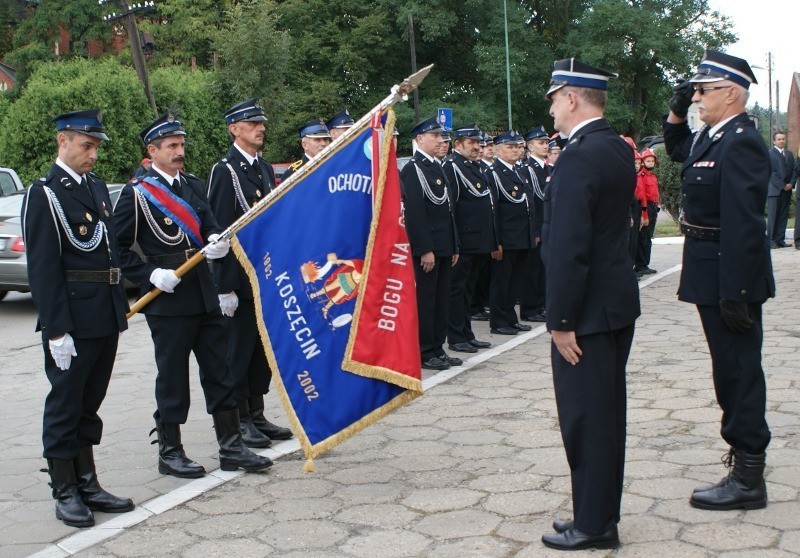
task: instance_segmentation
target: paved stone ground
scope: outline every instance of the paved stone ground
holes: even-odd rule
[[[542,546],[539,540],[554,518],[571,516],[568,471],[559,434],[549,366],[549,337],[543,334],[459,374],[317,460],[315,474],[302,473],[303,460],[297,453],[280,459],[268,473],[239,476],[159,515],[154,515],[102,543],[78,553],[82,557],[186,556],[409,557],[543,557],[561,555]],[[780,295],[765,307],[764,363],[767,374],[769,415],[773,438],[768,454],[769,508],[757,511],[709,512],[692,509],[687,502],[693,486],[716,481],[724,472],[719,460],[726,449],[718,435],[719,412],[714,401],[707,350],[696,311],[674,299],[678,274],[667,276],[642,289],[643,316],[639,320],[628,370],[629,430],[626,478],[620,535],[624,545],[618,551],[577,553],[573,555],[775,557],[800,555],[800,474],[798,366],[800,300],[794,292],[800,265],[800,253],[793,250],[772,251]],[[6,430],[0,445],[3,465],[0,511],[0,556],[23,556],[76,531],[55,521],[43,474],[29,472],[41,466],[38,434],[42,387],[33,374],[40,365],[38,358],[11,362],[17,389],[2,379],[0,398]],[[187,482],[154,474],[154,451],[144,440],[145,419],[152,405],[152,355],[146,328],[140,323],[123,337],[120,365],[103,412],[108,426],[98,465],[103,483],[115,492],[133,495],[138,504]],[[197,403],[186,431],[190,453],[208,468],[214,468],[211,423]],[[656,246],[653,266],[663,270],[679,262],[679,246]],[[121,519],[97,514],[107,527]],[[50,556],[67,555],[59,549]]]

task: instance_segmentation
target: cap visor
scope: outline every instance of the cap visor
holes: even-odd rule
[[[553,93],[562,88],[566,86],[566,84],[552,84],[548,90],[545,95],[545,98],[548,99]]]
[[[302,137],[311,138],[324,138],[331,139],[331,136],[327,133],[311,133],[313,134],[308,134]]]
[[[717,76],[714,76],[706,74],[697,74],[690,79],[690,83],[711,83],[716,82],[725,81],[725,78]]]
[[[263,115],[257,115],[251,117],[242,119],[241,121],[250,122],[266,122],[267,118]]]
[[[79,133],[105,141],[109,141],[108,137],[105,133],[101,132],[95,132],[81,131]]]

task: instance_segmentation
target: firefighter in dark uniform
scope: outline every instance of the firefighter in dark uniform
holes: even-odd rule
[[[223,258],[214,260],[212,266],[228,338],[227,363],[236,383],[236,395],[243,440],[250,447],[269,447],[272,440],[285,440],[293,437],[290,430],[270,423],[264,415],[264,396],[269,390],[271,373],[262,344],[259,338],[253,292],[248,277],[233,254],[229,253]],[[224,158],[213,166],[208,178],[208,200],[220,228],[227,228],[274,188],[275,180],[273,167],[257,153],[263,144],[265,115],[256,98],[232,106],[224,116],[233,144]]]
[[[548,93],[555,128],[565,136],[565,147],[552,173],[546,192],[543,231],[543,259],[547,276],[547,327],[552,336],[551,359],[559,423],[571,475],[574,521],[556,520],[552,526],[557,533],[542,536],[544,545],[561,550],[589,548],[615,548],[620,544],[617,529],[623,485],[626,435],[626,366],[633,338],[635,321],[640,314],[638,286],[627,249],[630,223],[629,208],[636,181],[631,149],[603,118],[608,80],[615,75],[572,59],[556,61]]]
[[[470,317],[471,294],[475,289],[481,270],[489,264],[490,254],[498,251],[494,215],[494,200],[479,159],[482,133],[475,124],[454,129],[454,152],[444,160],[443,169],[450,185],[456,225],[459,236],[459,258],[452,270],[447,338],[451,350],[473,354],[480,348],[487,348],[491,346],[490,342],[477,340],[471,328]]]
[[[154,342],[157,373],[155,390],[157,409],[154,414],[159,447],[159,472],[183,478],[196,478],[205,475],[204,467],[186,457],[181,441],[180,425],[186,423],[190,404],[189,381],[189,357],[192,352],[198,362],[207,411],[212,415],[220,450],[220,465],[223,470],[257,471],[272,465],[270,460],[252,453],[243,445],[235,396],[235,381],[226,363],[227,344],[224,321],[209,268],[203,261],[180,278],[173,271],[202,248],[210,260],[223,258],[228,252],[228,241],[218,239],[219,227],[207,202],[202,181],[181,171],[184,159],[184,128],[172,115],[164,114],[140,132],[152,162],[151,170],[141,179],[135,179],[124,187],[114,212],[114,223],[117,229],[123,273],[146,293],[154,287],[164,292],[143,309]],[[135,243],[142,252],[142,257],[133,250]]]
[[[325,123],[330,135],[332,141],[334,141],[355,124],[355,122],[347,109],[346,108],[332,117]]]
[[[727,465],[732,466],[728,476],[715,485],[696,489],[690,500],[692,506],[709,510],[756,509],[766,507],[767,495],[764,481],[765,451],[771,437],[765,417],[766,387],[760,356],[763,338],[762,304],[775,294],[769,243],[763,217],[770,171],[768,150],[745,110],[750,84],[757,82],[746,60],[708,49],[694,77],[676,86],[664,128],[665,146],[672,159],[682,163],[682,213],[680,219],[685,238],[679,293],[679,299],[697,306],[710,351],[716,398],[722,410],[721,436],[731,446]],[[697,103],[704,126],[693,135],[686,123],[687,111],[692,102]]]
[[[112,496],[98,484],[92,447],[100,443],[103,426],[98,411],[106,393],[113,367],[120,333],[127,328],[127,299],[120,283],[120,268],[115,232],[110,220],[111,203],[105,182],[90,172],[95,164],[101,142],[107,140],[100,110],[85,110],[56,116],[58,158],[46,175],[38,180],[27,190],[21,213],[30,288],[38,315],[37,330],[42,332],[45,374],[52,387],[44,403],[43,430],[43,456],[47,459],[57,518],[74,527],[94,526],[93,511],[115,513],[131,511],[135,506],[130,499]]]
[[[485,265],[480,271],[475,287],[471,293],[470,317],[471,321],[489,321],[489,316],[488,308],[489,306],[489,292],[491,269],[492,265]],[[481,169],[484,175],[494,162],[494,148],[493,137],[484,131],[480,144],[481,148],[480,163]]]
[[[544,267],[541,261],[541,234],[543,214],[543,201],[548,175],[546,160],[548,150],[549,138],[543,126],[537,126],[529,131],[524,137],[528,151],[528,156],[522,166],[524,176],[530,179],[529,187],[527,193],[534,209],[537,245],[531,250],[526,266],[528,271],[524,274],[522,285],[519,294],[521,319],[525,321],[540,322],[545,322],[545,276]]]
[[[410,162],[404,166],[400,174],[405,223],[413,257],[416,281],[420,347],[423,369],[442,370],[462,364],[461,359],[447,355],[443,348],[447,333],[448,305],[450,294],[451,268],[458,261],[458,242],[449,187],[444,171],[434,157],[446,131],[434,117],[415,124],[410,135],[416,140],[417,150]]]
[[[325,123],[320,117],[309,122],[298,128],[304,153],[300,160],[293,163],[283,174],[281,179],[286,180],[313,157],[315,157],[331,143],[331,135]]]
[[[490,287],[490,327],[492,334],[515,335],[521,331],[530,331],[532,327],[520,323],[515,308],[517,294],[526,270],[525,263],[531,250],[536,244],[535,213],[527,193],[530,182],[516,163],[523,157],[524,139],[514,131],[508,131],[494,138],[496,160],[487,173],[497,201],[496,212],[499,254],[493,258]]]

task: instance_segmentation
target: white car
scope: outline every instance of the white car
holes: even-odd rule
[[[9,168],[0,167],[0,196],[6,196],[15,192],[24,190],[24,187],[16,172]]]

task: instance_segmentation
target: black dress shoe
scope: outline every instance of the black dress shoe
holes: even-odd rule
[[[508,335],[516,335],[518,332],[518,330],[512,327],[502,327],[498,328],[491,328],[491,334]]]
[[[567,520],[555,519],[552,524],[553,529],[558,533],[562,533],[570,529],[574,528],[574,520]]]
[[[561,533],[553,534],[547,534],[542,536],[542,542],[547,547],[559,550],[577,550],[593,548],[602,549],[613,549],[620,546],[620,542],[616,525],[599,535],[589,535],[578,530],[573,527]]]
[[[449,348],[454,351],[468,353],[477,353],[478,349],[467,342],[463,342],[461,343],[449,344]]]
[[[657,270],[652,269],[648,267],[645,267],[642,272],[645,275],[656,274],[657,272]]]
[[[438,358],[451,366],[460,366],[464,363],[462,359],[456,357],[452,357],[446,354],[438,355]]]
[[[515,323],[517,324],[514,324],[513,328],[519,331],[525,332],[530,331],[532,330],[532,326],[520,323]]]
[[[479,312],[470,316],[470,320],[473,321],[488,321],[489,319],[489,315],[487,312],[483,311],[484,312]]]
[[[492,346],[493,345],[489,342],[485,341],[480,341],[476,339],[472,339],[467,342],[473,347],[481,349],[482,348],[488,348]]]
[[[450,368],[449,362],[443,360],[438,357],[433,357],[422,362],[422,368],[430,370],[445,370]]]
[[[795,248],[796,250],[800,250],[800,243],[795,243]]]
[[[534,322],[546,322],[546,318],[543,314],[539,313],[531,315],[521,317],[523,321]]]
[[[786,242],[782,241],[780,241],[776,243],[779,248],[784,248],[789,246]]]

